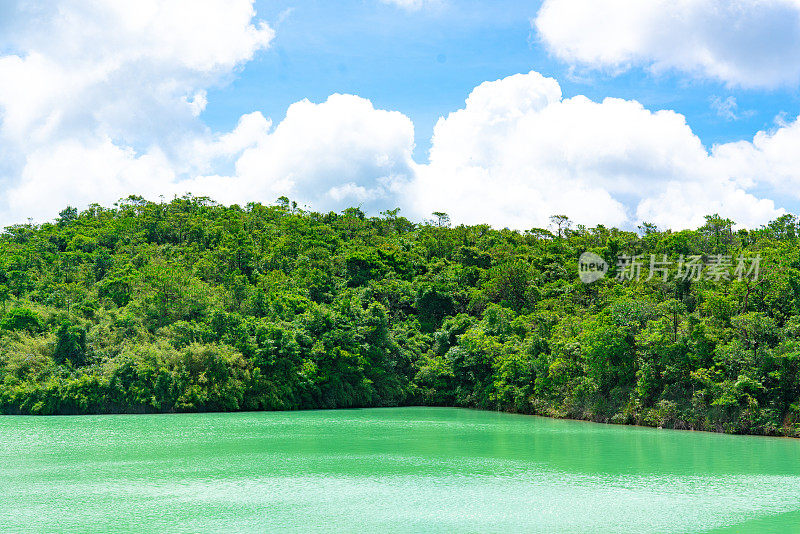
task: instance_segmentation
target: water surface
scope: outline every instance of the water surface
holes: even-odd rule
[[[310,532],[610,532],[629,533],[714,532],[800,532],[800,441],[614,426],[449,408],[398,408],[382,409],[264,413],[53,417],[0,417],[0,532],[209,532],[257,532],[287,530]]]

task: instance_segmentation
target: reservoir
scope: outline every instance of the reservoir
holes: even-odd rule
[[[616,426],[451,408],[390,408],[382,409],[252,413],[38,417],[0,416],[0,532],[280,532],[509,532],[723,533],[800,531],[800,441],[794,440]]]

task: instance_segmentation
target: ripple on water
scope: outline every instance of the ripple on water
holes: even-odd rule
[[[266,530],[416,532],[680,532],[735,528],[735,532],[793,530],[800,516],[800,444],[796,441],[637,429],[452,409],[400,408],[396,409],[315,412],[40,418],[0,418],[0,531],[262,531]]]

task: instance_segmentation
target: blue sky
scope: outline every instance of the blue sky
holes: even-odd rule
[[[257,109],[276,120],[282,119],[289,105],[304,98],[320,103],[333,93],[351,93],[370,99],[377,107],[401,111],[412,119],[416,127],[417,158],[426,160],[434,125],[439,117],[461,108],[467,95],[479,83],[533,70],[558,79],[565,96],[585,95],[597,101],[610,96],[638,101],[651,110],[672,109],[685,115],[690,126],[707,146],[751,137],[760,130],[775,128],[775,118],[782,114],[792,118],[800,112],[800,100],[796,87],[785,87],[763,91],[732,88],[717,80],[700,80],[678,73],[655,75],[638,68],[617,76],[595,73],[576,75],[572,66],[551,56],[530,24],[542,2],[532,1],[497,0],[492,2],[452,0],[432,9],[406,10],[393,5],[364,0],[318,1],[261,1],[254,2],[258,15],[273,24],[277,34],[271,48],[261,52],[241,70],[232,84],[209,92],[209,103],[202,117],[217,130],[231,129],[240,115]],[[736,100],[739,110],[737,119],[721,116],[711,103],[717,99],[724,101],[731,96]]]
[[[644,221],[675,229],[698,226],[706,214],[717,213],[752,228],[800,209],[800,4],[795,0],[541,0],[537,1],[411,0],[276,1],[260,0],[95,0],[8,0],[0,7],[0,225],[52,219],[65,205],[110,204],[133,193],[153,199],[189,193],[210,196],[222,203],[271,202],[285,194],[309,209],[325,211],[357,206],[372,214],[397,207],[412,220],[425,220],[434,211],[447,211],[455,223],[487,223],[521,229],[547,225],[551,214],[566,214],[579,224],[634,227]]]

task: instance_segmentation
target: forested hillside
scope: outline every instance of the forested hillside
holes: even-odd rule
[[[788,215],[760,229],[733,231],[731,221],[710,215],[697,231],[669,232],[645,224],[637,234],[604,227],[583,228],[557,216],[551,228],[518,232],[482,226],[450,227],[444,213],[434,222],[414,224],[393,211],[371,219],[357,209],[325,214],[301,211],[284,198],[275,205],[220,206],[205,198],[187,197],[160,204],[132,196],[111,209],[95,206],[81,213],[67,207],[53,224],[11,226],[0,237],[0,411],[9,414],[271,410],[428,404],[475,407],[609,422],[745,433],[800,435],[800,256],[797,219]],[[607,277],[590,284],[580,282],[577,260],[585,250],[595,252],[611,266]],[[701,266],[689,276],[649,271],[651,254],[661,262]],[[643,266],[639,280],[619,264],[640,254]],[[731,262],[728,274],[710,268],[722,258]],[[746,258],[749,272],[735,271]],[[760,256],[759,276],[750,268]]]

